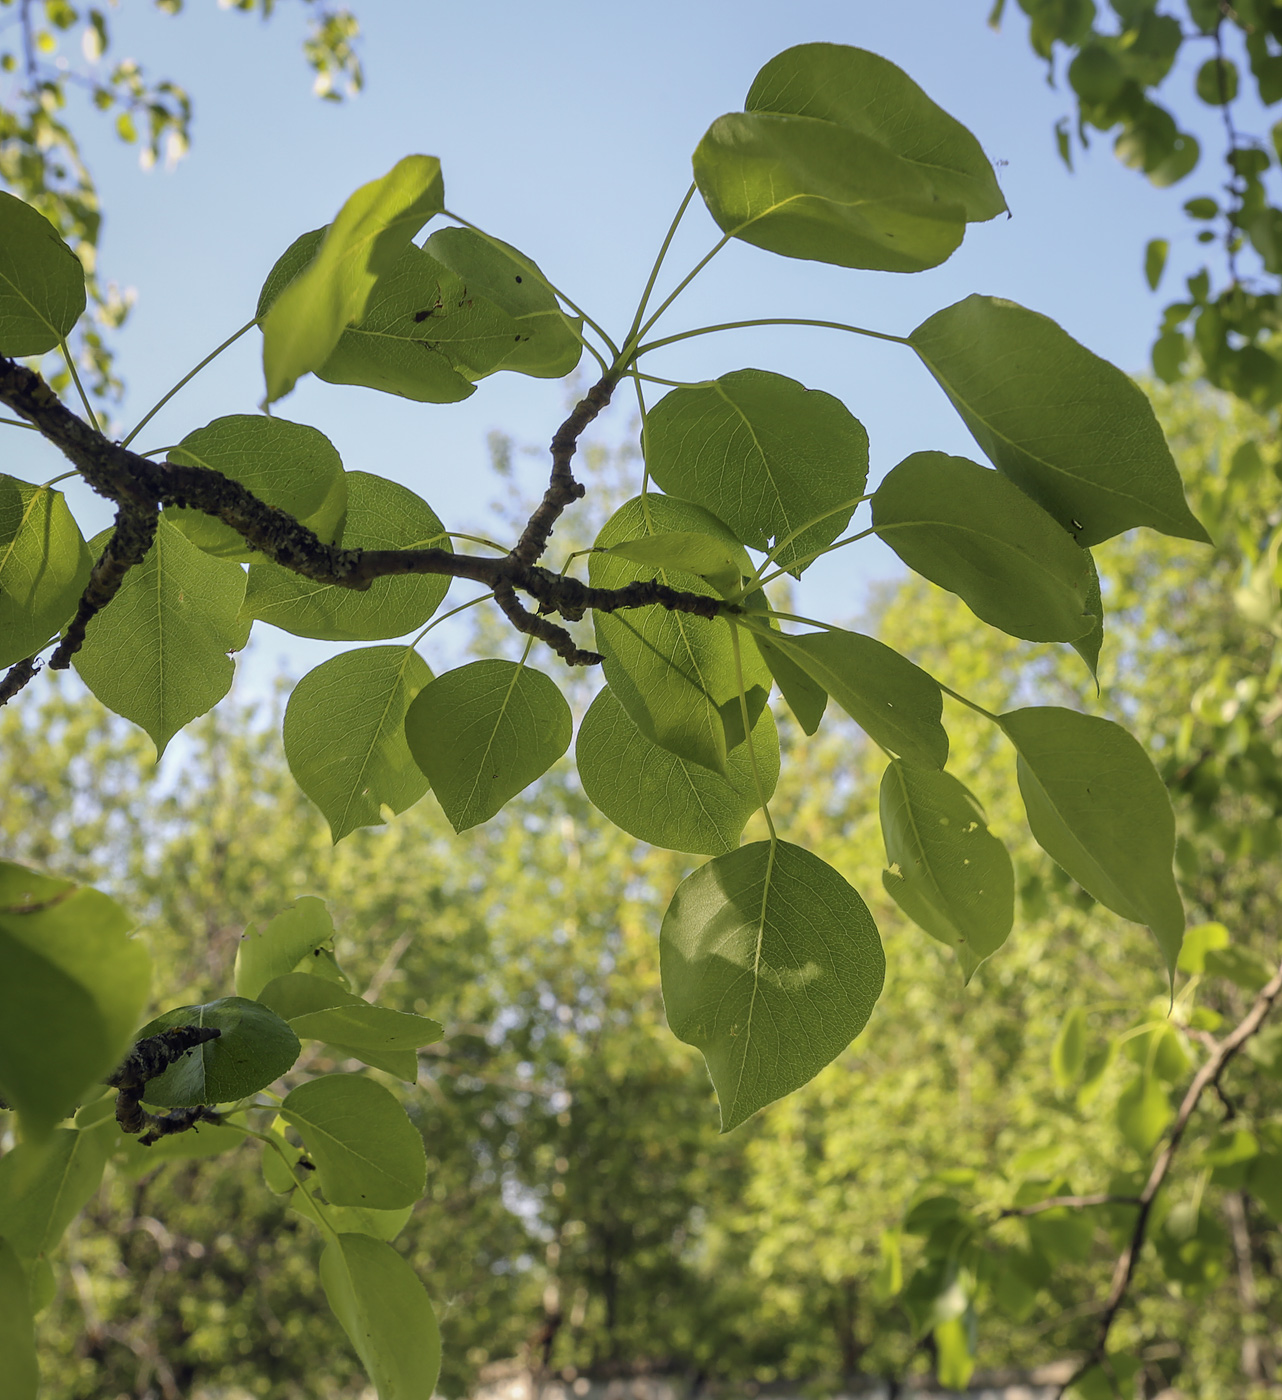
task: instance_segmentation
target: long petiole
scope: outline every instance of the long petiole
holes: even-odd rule
[[[826,553],[832,552],[863,539],[874,533],[873,527],[869,528],[838,540],[795,561],[792,567],[804,567]],[[762,587],[789,572],[789,568],[781,567],[762,578],[758,572],[757,583]]]
[[[79,472],[72,470],[60,474],[50,479],[42,484],[42,489],[47,489],[61,482],[70,478],[79,476]]]
[[[625,351],[635,343],[638,336],[644,314],[662,266],[680,223],[696,191],[696,186],[693,182],[683,199],[664,239],[645,287],[633,321],[624,340]]]
[[[750,320],[717,324],[680,333],[640,345],[635,352],[638,357],[653,350],[694,337],[736,329],[775,325],[790,325],[831,329],[905,345],[911,345],[910,341],[903,337],[845,323],[804,318],[762,318]]]
[[[861,504],[871,499],[871,495],[865,494],[853,499],[822,513],[791,532],[781,540],[777,541],[756,572],[758,579],[766,567],[775,562],[780,552],[791,544],[803,534],[832,516],[848,510],[852,512]]]
[[[485,538],[459,532],[446,532],[450,539],[459,539],[471,542],[492,549],[501,554],[505,555],[510,552],[507,547]]]
[[[603,328],[566,295],[537,270],[529,260],[496,238],[474,224],[449,210],[442,210],[443,215],[475,233],[489,243],[509,255],[515,253],[518,260],[534,275],[538,276],[560,300],[596,332],[613,355],[618,356],[618,348]]]
[[[842,631],[837,625],[819,620],[778,610],[767,608],[762,613],[744,614],[739,617],[739,623],[751,630],[761,630],[768,638],[771,630],[761,622],[757,622],[757,618],[775,618],[794,622],[828,631]]]
[[[70,373],[91,426],[96,433],[101,433],[101,428],[80,379],[72,356],[64,339],[59,344],[59,349]]]
[[[668,387],[693,387],[701,381],[680,381],[662,377],[639,371],[634,368],[631,372],[632,376],[639,382],[651,383]]]
[[[969,708],[1000,726],[1001,722],[1000,717],[987,710],[983,707],[943,683],[936,680],[942,691]]]
[[[16,426],[30,430],[39,431],[38,427],[34,424],[28,423],[22,420],[4,418],[0,418],[0,425]]]
[[[738,687],[738,695],[745,736],[744,742],[747,747],[754,783],[760,806],[768,828],[772,852],[778,841],[777,833],[770,813],[761,778],[754,746],[752,742],[752,728],[748,711],[737,624],[730,618],[731,639]]]
[[[637,340],[653,327],[667,309],[696,277],[726,245],[731,239],[731,235],[726,234],[717,243],[694,267],[661,304],[656,312],[642,325],[635,338]],[[630,352],[630,358],[635,359],[646,347],[633,348]]]
[[[462,604],[431,620],[414,639],[409,645],[409,649],[415,648],[426,634],[440,623],[464,611],[488,600],[493,597],[493,592],[486,592]]]
[[[648,532],[653,536],[655,532],[649,505],[650,472],[648,458],[647,427],[647,409],[640,377],[634,369],[631,374],[637,399],[641,425],[641,439],[643,462],[643,479],[641,491],[642,510]]]
[[[243,326],[203,359],[155,404],[124,439],[120,445],[126,448],[147,423],[193,378],[219,355],[255,326],[257,322],[256,318]]]

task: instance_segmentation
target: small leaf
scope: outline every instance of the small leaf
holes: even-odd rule
[[[932,677],[889,647],[862,634],[834,630],[802,636],[772,634],[768,639],[772,646],[813,678],[877,743],[910,764],[940,770],[948,757],[948,739],[941,723],[942,693]]]
[[[1065,1092],[1074,1086],[1082,1076],[1086,1061],[1086,1008],[1075,1005],[1064,1017],[1052,1048],[1051,1063],[1052,1074],[1059,1089]]]
[[[264,559],[251,565],[244,601],[245,614],[297,635],[336,641],[368,641],[401,636],[421,626],[437,609],[448,591],[449,578],[439,575],[411,575],[378,577],[363,591],[318,583]],[[426,502],[407,488],[385,478],[362,472],[346,473],[348,504],[341,544],[346,549],[451,549],[443,524]]]
[[[614,823],[637,838],[673,850],[716,855],[735,849],[748,818],[761,806],[754,782],[753,762],[745,743],[729,750],[726,777],[683,759],[651,742],[636,725],[608,686],[597,696],[582,720],[576,742],[576,761],[583,788],[590,801]],[[764,706],[753,728],[752,743],[765,801],[774,793],[780,766],[778,735],[769,709]]]
[[[254,923],[248,926],[238,946],[234,969],[234,984],[238,996],[255,1000],[268,983],[296,968],[303,959],[310,959],[315,952],[332,944],[334,933],[333,923],[324,902],[315,896],[306,896],[297,900],[276,916],[260,931]]]
[[[888,868],[883,874],[884,887],[906,913],[930,935],[956,951],[967,982],[981,962],[1003,945],[1012,928],[1014,911],[1014,879],[1010,858],[1001,842],[988,831],[982,809],[966,788],[951,775],[891,762],[881,783],[880,810]]]
[[[23,1259],[33,1260],[54,1250],[67,1227],[99,1187],[111,1140],[104,1132],[58,1128],[45,1143],[18,1142],[0,1160],[0,1234]]]
[[[1144,524],[1172,536],[1209,543],[1209,536],[1187,508],[1177,468],[1147,398],[1124,373],[1084,348],[1050,319],[1007,300],[973,295],[929,318],[909,335],[910,342],[994,465],[1044,508],[1085,547]]]
[[[1184,936],[1177,963],[1177,969],[1191,975],[1204,972],[1206,958],[1209,951],[1227,949],[1231,941],[1228,929],[1221,922],[1207,922],[1188,929]]]
[[[439,160],[418,155],[403,158],[387,175],[360,188],[346,202],[326,232],[313,259],[278,295],[262,320],[264,372],[269,403],[289,392],[300,376],[323,365],[338,342],[344,329],[362,318],[378,278],[390,270],[423,223],[445,207]]]
[[[86,307],[84,266],[47,218],[25,202],[8,193],[0,192],[0,355],[11,357],[39,355],[55,348],[71,331]]]
[[[220,1037],[196,1047],[147,1084],[143,1096],[148,1104],[171,1107],[234,1102],[270,1085],[296,1062],[300,1049],[297,1036],[281,1018],[258,1002],[239,997],[226,997],[204,1004],[170,1009],[138,1032],[141,1039],[174,1026],[206,1026],[221,1029]]]
[[[410,703],[432,679],[432,672],[412,648],[385,646],[352,651],[330,658],[304,676],[290,695],[283,722],[283,744],[289,767],[300,787],[327,817],[335,843],[358,827],[382,825],[382,806],[399,815],[425,795],[429,785],[411,755],[405,739],[404,718]]]
[[[153,546],[144,559],[129,570],[110,605],[93,618],[73,664],[84,682],[105,706],[143,728],[154,741],[159,759],[174,734],[218,703],[231,687],[235,666],[229,654],[244,646],[248,629],[239,617],[245,594],[245,573],[236,562],[212,557],[195,546],[161,515]],[[107,531],[96,537],[90,549],[100,554],[111,532]]]
[[[662,986],[667,1018],[675,1036],[703,1051],[721,1105],[721,1131],[730,1131],[767,1104],[799,1088],[841,1052],[865,1025],[883,986],[885,962],[875,924],[858,894],[834,869],[802,848],[782,842],[745,845],[706,864],[681,883],[663,920],[660,941]]]
[[[19,1111],[28,1136],[42,1141],[57,1121],[70,1113],[86,1091],[115,1068],[132,1042],[133,1031],[148,996],[150,961],[142,944],[125,936],[132,923],[114,901],[97,891],[0,861],[0,964],[6,971],[0,979],[0,1096]]]
[[[71,619],[88,580],[94,559],[67,507],[62,492],[0,475],[0,669],[35,653]]]
[[[347,487],[339,454],[327,438],[315,428],[261,415],[233,415],[217,419],[183,438],[167,455],[168,462],[214,470],[241,483],[263,502],[286,512],[330,544],[338,539],[347,507]],[[230,526],[193,508],[169,508],[164,517],[202,550],[221,558],[247,563],[259,557]]]
[[[432,789],[455,830],[461,832],[485,821],[499,811],[506,802],[546,772],[568,749],[573,728],[569,705],[553,681],[541,672],[502,659],[477,661],[439,676],[421,690],[406,713],[405,733],[410,753],[431,783]]]
[[[966,459],[933,452],[913,453],[889,472],[872,499],[874,529],[911,569],[963,598],[978,617],[1012,635],[1034,641],[1070,641],[1091,631],[1095,619],[1088,610],[1092,581],[1090,557],[1055,520],[1007,478]]]
[[[1167,1092],[1156,1078],[1142,1073],[1121,1094],[1117,1102],[1115,1114],[1117,1126],[1125,1141],[1139,1154],[1146,1157],[1155,1147],[1174,1115]]]
[[[1169,972],[1173,976],[1184,928],[1184,912],[1173,874],[1175,822],[1166,789],[1140,744],[1124,729],[1108,720],[1058,707],[1035,707],[1007,713],[998,720],[1019,754],[1018,779],[1033,835],[1044,849],[1095,898],[1124,917],[1151,927]]]
[[[280,1115],[300,1133],[316,1165],[318,1178],[326,1200],[336,1205],[362,1206],[374,1209],[396,1209],[412,1204],[424,1193],[426,1162],[422,1139],[396,1098],[384,1086],[360,1075],[333,1075],[308,1081],[291,1091],[283,1101]]]
[[[343,1233],[326,1245],[320,1264],[320,1277],[329,1303],[360,1358],[380,1400],[432,1400],[440,1368],[441,1346],[439,1330],[429,1298],[410,1265],[392,1246],[363,1234]]]
[[[648,413],[644,438],[647,464],[655,481],[666,493],[697,503],[723,520],[744,544],[763,551],[775,544],[775,561],[799,576],[813,555],[840,536],[867,484],[868,434],[840,400],[778,374],[750,369],[730,373],[712,382],[673,389]]]
[[[1151,290],[1156,291],[1161,279],[1166,263],[1169,251],[1169,242],[1165,239],[1152,239],[1146,245],[1144,265],[1145,278]]]
[[[27,1278],[17,1254],[7,1240],[0,1238],[0,1360],[0,1400],[37,1400],[39,1388],[39,1372],[35,1342],[35,1333]]]

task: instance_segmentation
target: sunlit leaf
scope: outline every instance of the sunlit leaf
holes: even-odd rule
[[[83,539],[61,492],[0,475],[0,669],[35,653],[71,619],[87,583],[94,557]]]
[[[269,982],[292,971],[305,959],[310,963],[315,953],[331,945],[334,935],[333,922],[324,902],[315,896],[305,896],[295,901],[260,929],[254,923],[248,926],[239,943],[234,966],[234,983],[237,995],[255,1000]]]
[[[85,268],[45,216],[10,193],[0,192],[0,355],[12,357],[37,355],[53,349],[69,334],[86,307]]]

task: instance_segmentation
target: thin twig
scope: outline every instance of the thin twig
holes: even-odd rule
[[[39,671],[37,656],[34,655],[14,663],[0,680],[0,706],[4,705],[25,687]]]

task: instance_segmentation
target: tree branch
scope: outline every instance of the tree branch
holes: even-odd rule
[[[550,485],[512,553],[496,558],[454,553],[444,548],[385,550],[346,549],[326,543],[287,513],[264,503],[238,482],[210,468],[151,461],[103,437],[65,406],[39,374],[0,356],[0,400],[59,448],[95,491],[118,504],[116,531],[94,570],[73,623],[49,664],[64,668],[82,642],[86,624],[114,594],[129,567],[146,555],[161,507],[187,506],[225,522],[256,550],[283,567],[319,583],[364,591],[379,577],[428,574],[467,579],[491,588],[506,616],[519,631],[543,639],[571,665],[598,664],[599,654],[579,648],[566,629],[545,620],[548,613],[579,621],[589,609],[605,612],[651,606],[708,618],[741,611],[739,606],[708,595],[678,590],[655,581],[638,581],[617,589],[595,588],[537,565],[557,518],[568,504],[582,496],[584,488],[573,477],[570,466],[579,435],[608,403],[614,384],[607,375],[581,400],[552,441],[553,466]],[[20,663],[0,683],[0,704],[30,679]],[[519,589],[535,600],[539,610],[532,614],[514,596]]]
[[[1116,1263],[1112,1282],[1092,1349],[1060,1391],[1060,1397],[1090,1370],[1104,1360],[1111,1328],[1124,1301],[1139,1258],[1152,1205],[1168,1174],[1189,1122],[1205,1090],[1218,1088],[1219,1081],[1227,1066],[1245,1043],[1256,1034],[1282,992],[1282,969],[1281,965],[1266,986],[1261,989],[1246,1016],[1222,1041],[1191,1082],[1175,1118],[1167,1143],[1158,1157],[1138,1200],[1139,1210],[1129,1241]]]

